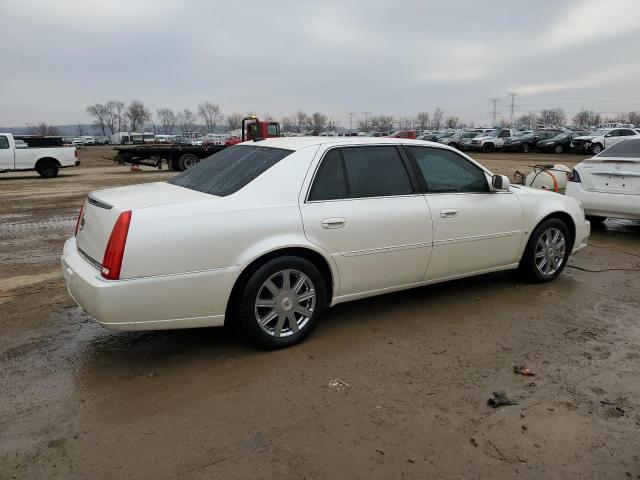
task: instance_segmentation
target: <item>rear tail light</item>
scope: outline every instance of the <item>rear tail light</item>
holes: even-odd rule
[[[83,201],[83,203],[79,212],[75,228],[75,236],[77,237],[81,220],[84,212],[84,207],[86,202],[86,198],[84,203]]]
[[[75,157],[78,158],[79,156],[77,148],[76,148],[74,152]]]
[[[110,280],[119,280],[120,274],[128,232],[132,213],[130,210],[121,213],[118,218],[114,226],[105,250],[101,271],[103,277]]]
[[[581,179],[579,174],[574,168],[571,173],[568,176],[568,181],[577,183],[581,183]]]

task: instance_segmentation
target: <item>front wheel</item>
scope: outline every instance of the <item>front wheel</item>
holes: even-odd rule
[[[522,146],[522,152],[524,153],[528,153],[530,151],[530,147],[528,143],[524,143]]]
[[[591,153],[595,155],[599,154],[603,149],[602,144],[601,146],[598,142],[591,147]]]
[[[482,151],[486,153],[488,153],[493,152],[495,148],[494,144],[490,143],[487,143],[482,146]]]
[[[565,223],[558,219],[552,218],[543,222],[535,229],[528,242],[518,270],[525,280],[534,283],[539,283],[553,280],[558,277],[566,265],[570,252],[571,239],[569,231]]]
[[[561,145],[557,145],[554,150],[556,154],[560,154],[563,153],[563,146]]]
[[[250,341],[262,348],[271,349],[283,348],[296,344],[309,336],[316,327],[323,313],[327,296],[325,282],[318,268],[306,259],[292,256],[285,256],[268,261],[251,275],[242,294],[239,318],[243,332]]]

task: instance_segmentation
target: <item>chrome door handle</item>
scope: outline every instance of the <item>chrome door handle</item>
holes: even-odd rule
[[[341,228],[345,226],[347,221],[345,218],[337,217],[335,218],[326,218],[322,220],[321,219],[321,224],[322,228],[328,229],[332,229]]]
[[[457,216],[460,210],[456,209],[441,209],[440,212],[440,216],[443,218],[452,218]]]

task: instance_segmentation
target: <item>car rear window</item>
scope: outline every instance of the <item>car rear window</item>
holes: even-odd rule
[[[241,189],[278,162],[293,152],[292,150],[257,146],[239,145],[230,147],[202,160],[197,164],[167,182],[171,184],[217,196],[226,196],[234,193]]]
[[[601,157],[640,158],[640,140],[636,139],[628,139],[620,142],[608,148],[600,153],[595,157]]]

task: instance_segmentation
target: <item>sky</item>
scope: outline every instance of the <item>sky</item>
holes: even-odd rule
[[[250,111],[279,118],[299,110],[323,112],[343,126],[348,126],[348,112],[354,112],[354,122],[366,112],[412,118],[419,111],[433,112],[436,107],[475,125],[491,123],[489,97],[500,98],[499,113],[509,118],[508,92],[518,92],[516,116],[545,108],[562,107],[570,116],[583,107],[606,113],[640,111],[640,0],[568,0],[398,1],[353,0],[293,1],[129,0],[0,0],[0,42],[3,61],[0,70],[0,126],[21,126],[27,123],[73,124],[90,122],[85,106],[114,99],[141,99],[154,113],[157,108],[192,109],[205,100],[219,104],[223,113]]]

